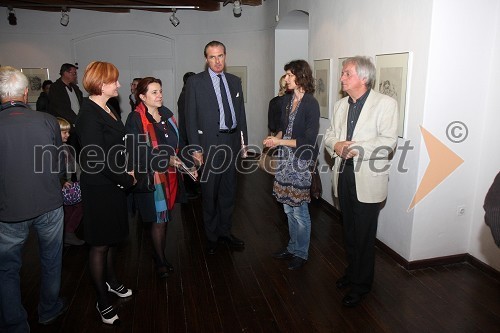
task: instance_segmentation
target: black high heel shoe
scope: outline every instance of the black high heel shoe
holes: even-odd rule
[[[157,272],[160,278],[164,278],[168,277],[168,273],[174,271],[174,268],[166,259],[163,261],[158,257],[156,253],[154,253],[153,256],[154,261],[156,266]]]
[[[105,310],[100,310],[99,305],[97,302],[96,307],[97,311],[98,311],[100,316],[103,323],[110,325],[119,325],[120,321],[118,316],[117,314],[117,310],[111,305],[104,309]]]

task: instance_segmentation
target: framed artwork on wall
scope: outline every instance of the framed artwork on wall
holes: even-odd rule
[[[227,66],[226,68],[226,72],[234,75],[239,77],[241,79],[243,92],[244,102],[246,102],[247,98],[247,67],[245,66]]]
[[[404,126],[405,122],[407,105],[406,106],[407,94],[408,74],[409,56],[409,52],[404,53],[384,54],[376,56],[376,81],[374,90],[394,98],[398,103],[399,113],[398,136],[402,138],[404,137]]]
[[[39,96],[42,91],[42,85],[44,81],[49,79],[49,73],[48,68],[21,68],[21,72],[25,74],[29,81],[28,100],[29,103],[36,103]]]
[[[337,94],[337,101],[341,99],[346,96],[348,94],[342,91],[342,87],[340,81],[340,77],[341,79],[343,65],[342,64],[344,60],[348,58],[349,57],[343,57],[338,59],[338,63],[337,80],[338,85]]]
[[[324,118],[328,118],[329,114],[330,106],[330,88],[331,84],[330,80],[331,70],[331,59],[322,59],[320,60],[314,60],[314,72],[315,84],[316,84],[314,96],[317,100],[319,104],[320,108],[320,117]]]

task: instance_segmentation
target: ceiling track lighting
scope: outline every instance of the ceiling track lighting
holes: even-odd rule
[[[67,7],[62,7],[61,12],[61,16],[60,23],[61,25],[66,27],[69,23],[69,16],[68,12],[71,10],[66,8]]]
[[[8,19],[9,25],[17,25],[17,18],[15,14],[15,12],[13,8],[9,6],[8,9],[9,13],[8,14]]]
[[[233,8],[233,13],[235,17],[240,17],[242,12],[241,1],[237,0],[235,0],[233,3],[234,7]]]
[[[169,19],[171,23],[174,27],[176,27],[180,24],[180,20],[175,16],[176,10],[176,8],[172,9],[172,14]]]

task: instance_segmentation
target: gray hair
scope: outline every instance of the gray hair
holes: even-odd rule
[[[361,79],[366,79],[365,85],[367,89],[371,89],[374,87],[376,79],[376,70],[371,58],[364,56],[356,56],[354,57],[350,57],[344,60],[342,63],[343,66],[347,64],[352,64],[355,66],[357,75]]]
[[[17,69],[9,66],[0,67],[0,98],[2,101],[8,99],[20,97],[24,96],[25,90],[28,86],[29,83],[27,77],[21,72]]]

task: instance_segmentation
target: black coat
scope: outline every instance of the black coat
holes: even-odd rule
[[[67,120],[71,124],[75,124],[77,115],[71,108],[71,102],[67,92],[65,84],[60,78],[50,86],[49,93],[49,113],[57,117],[61,117]],[[71,87],[75,92],[81,106],[83,99],[83,94],[76,84],[70,84]]]
[[[91,100],[85,97],[76,122],[76,130],[82,149],[80,155],[82,200],[84,208],[84,240],[91,245],[112,245],[125,240],[128,235],[127,206],[126,190],[133,186],[133,177],[126,173],[125,128],[123,124],[115,113],[116,121],[103,109]]]

